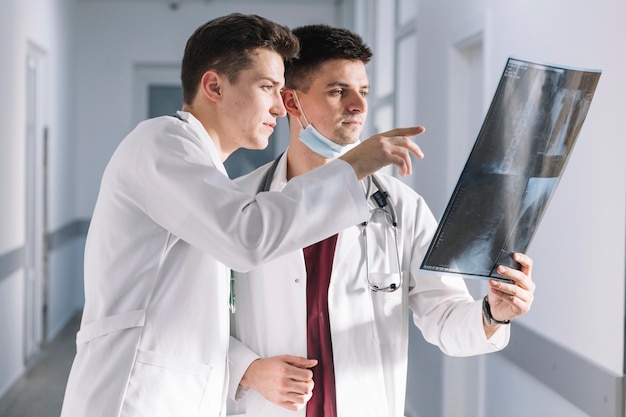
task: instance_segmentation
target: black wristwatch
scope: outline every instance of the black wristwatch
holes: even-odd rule
[[[489,325],[490,324],[494,323],[501,324],[509,324],[512,322],[509,320],[505,320],[503,321],[495,319],[491,314],[490,305],[488,301],[488,296],[484,296],[482,305],[483,309],[483,313]]]

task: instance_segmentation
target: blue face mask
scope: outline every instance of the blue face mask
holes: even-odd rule
[[[307,121],[294,89],[294,96],[297,104],[307,124],[306,128],[303,128],[298,118],[298,122],[301,126],[298,138],[302,142],[314,152],[325,158],[330,159],[336,158],[342,155],[349,150],[358,145],[358,143],[343,145],[338,144],[327,138],[318,131],[312,124]]]

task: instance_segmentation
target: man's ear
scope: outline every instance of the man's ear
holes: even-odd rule
[[[201,81],[201,89],[204,96],[213,102],[218,102],[222,100],[222,91],[221,86],[224,81],[223,77],[218,73],[214,71],[208,71],[203,74]]]
[[[295,92],[294,89],[288,88],[284,88],[281,94],[283,101],[285,107],[288,114],[295,117],[300,117],[301,115],[300,109],[294,96]]]

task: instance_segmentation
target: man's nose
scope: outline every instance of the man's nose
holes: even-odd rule
[[[359,92],[351,95],[349,104],[348,108],[350,112],[357,112],[359,113],[367,111],[367,98]]]
[[[271,114],[276,117],[283,117],[287,114],[281,94],[279,92],[274,98],[274,103],[270,111]]]

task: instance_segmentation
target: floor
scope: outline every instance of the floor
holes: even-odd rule
[[[36,362],[0,400],[0,417],[59,417],[61,409],[66,382],[75,352],[75,337],[80,321],[80,314],[77,314],[60,333],[54,340],[45,346]]]

